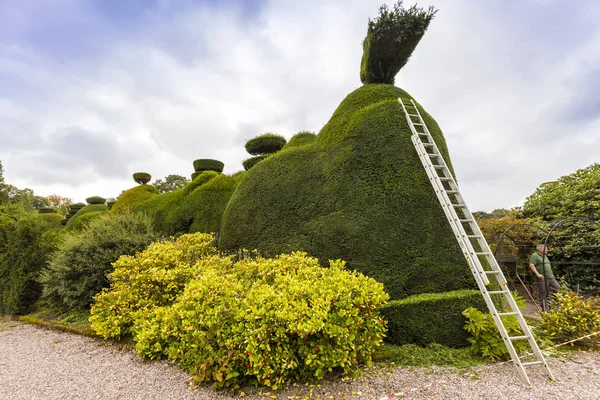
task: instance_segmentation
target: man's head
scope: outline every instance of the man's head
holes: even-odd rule
[[[538,244],[536,247],[537,253],[538,251],[541,255],[542,254],[548,253],[548,248],[543,244]]]

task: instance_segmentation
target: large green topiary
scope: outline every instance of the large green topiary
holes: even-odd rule
[[[77,221],[83,216],[89,213],[93,213],[97,212],[104,213],[108,212],[108,207],[104,204],[90,204],[80,209],[75,215],[69,218],[65,226],[66,229],[73,229]]]
[[[313,143],[316,139],[317,135],[315,133],[308,131],[300,131],[290,138],[290,139],[284,148],[288,148],[292,147],[301,146],[306,144]]]
[[[284,149],[253,167],[231,198],[224,215],[219,244],[224,249],[255,248],[268,255],[302,249],[324,260],[341,258],[349,262],[350,266],[383,283],[392,299],[400,299],[415,294],[431,292],[441,292],[474,287],[473,279],[410,139],[411,132],[398,101],[399,96],[407,101],[413,98],[403,90],[390,85],[365,85],[347,96],[312,144]],[[448,165],[452,168],[443,134],[434,119],[418,104],[421,112]]]
[[[245,147],[246,150],[249,154],[254,155],[269,154],[274,153],[280,150],[284,147],[286,143],[286,139],[282,136],[276,134],[270,133],[265,133],[249,140],[246,142]]]
[[[141,185],[146,185],[151,179],[151,174],[150,174],[146,172],[137,172],[133,174],[133,178],[135,182]]]
[[[224,164],[220,161],[212,159],[198,159],[193,162],[195,172],[214,171],[220,173],[224,170]]]
[[[154,195],[160,193],[156,187],[148,185],[141,185],[125,191],[118,197],[117,201],[111,208],[110,212],[115,213],[124,212],[122,211],[130,210],[134,205],[143,201]]]
[[[260,155],[249,158],[244,160],[242,163],[243,166],[246,171],[255,166],[258,162],[262,161],[268,157],[270,155],[266,154],[263,154],[265,155]]]
[[[426,10],[420,8],[415,5],[404,10],[402,1],[398,1],[390,11],[386,5],[381,6],[379,15],[375,20],[369,21],[367,35],[363,43],[363,55],[361,63],[361,81],[366,84],[375,83],[394,84],[395,77],[399,71],[408,61],[410,56],[423,36],[436,12],[434,8],[430,7]]]
[[[87,198],[86,201],[89,204],[104,204],[106,203],[106,199],[100,196],[94,196]]]

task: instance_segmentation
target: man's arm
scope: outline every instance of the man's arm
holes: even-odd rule
[[[534,274],[539,278],[543,278],[543,275],[538,272],[536,268],[535,264],[531,263],[529,265]]]

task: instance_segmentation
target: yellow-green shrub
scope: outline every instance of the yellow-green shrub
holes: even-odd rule
[[[600,305],[596,304],[591,300],[587,300],[573,292],[569,290],[558,292],[550,302],[550,311],[541,313],[542,321],[540,328],[545,336],[557,343],[563,342],[578,338],[595,332],[600,331]],[[577,343],[584,346],[589,341]],[[600,343],[600,339],[596,337],[595,341]]]
[[[370,364],[372,352],[381,343],[386,324],[375,310],[389,299],[381,284],[356,272],[345,271],[343,261],[332,261],[329,268],[320,267],[317,259],[298,252],[271,259],[243,259],[234,264],[230,258],[209,253],[187,266],[177,262],[177,268],[168,268],[172,273],[186,275],[178,280],[173,277],[168,282],[178,281],[175,291],[156,293],[156,285],[146,277],[137,282],[133,276],[162,274],[160,264],[171,259],[170,251],[164,250],[151,254],[141,253],[134,258],[120,259],[111,278],[115,289],[97,297],[97,303],[92,309],[92,326],[105,337],[122,335],[128,328],[132,332],[138,354],[151,358],[166,356],[190,372],[197,383],[212,383],[217,387],[236,387],[243,383],[257,383],[276,389],[293,379],[322,379],[325,373],[334,369],[349,373],[360,364]],[[184,282],[192,276],[184,291],[176,297]],[[142,265],[151,265],[156,269],[144,269]]]
[[[204,264],[225,262],[230,265],[230,258],[218,256],[212,235],[196,233],[183,235],[176,240],[173,239],[150,244],[144,251],[133,256],[122,256],[113,265],[115,270],[108,275],[112,285],[94,297],[90,319],[93,329],[102,337],[120,337],[129,333],[134,320],[134,314],[139,311],[143,312],[152,308],[172,304],[179,293],[183,291],[186,284],[191,278],[198,275]]]

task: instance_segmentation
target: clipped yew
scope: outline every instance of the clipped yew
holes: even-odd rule
[[[193,162],[195,172],[214,171],[220,173],[224,170],[224,163],[220,161],[212,159],[198,159]]]
[[[40,208],[38,212],[39,214],[43,214],[56,213],[56,210],[52,208],[48,207],[42,207],[44,208]]]
[[[245,170],[247,171],[259,162],[267,158],[269,156],[265,154],[266,155],[260,155],[249,158],[243,161],[242,164]]]
[[[151,174],[144,172],[137,172],[133,174],[133,178],[135,182],[141,185],[144,185],[151,181]]]
[[[106,199],[102,197],[98,196],[87,197],[86,202],[89,204],[104,204],[106,203]]]
[[[276,152],[282,149],[286,145],[286,140],[283,136],[271,133],[265,133],[249,140],[245,143],[245,148],[248,153],[252,155],[271,154]]]

